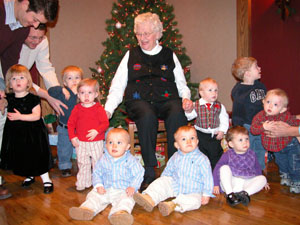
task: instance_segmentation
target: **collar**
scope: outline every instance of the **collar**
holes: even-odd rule
[[[128,154],[130,154],[129,150],[127,150],[123,156],[117,159],[116,159],[110,155],[107,149],[106,150],[106,146],[104,150],[106,156],[110,161],[114,163],[115,162],[121,162],[127,159],[128,158]]]
[[[9,26],[12,31],[17,29],[23,27],[20,23],[16,18],[14,12],[14,8],[15,0],[4,0],[5,11],[6,13],[5,24]]]
[[[156,45],[152,50],[148,51],[141,48],[144,53],[148,55],[155,55],[159,53],[161,51],[162,47],[163,46],[159,45],[158,41],[156,41]]]
[[[213,102],[208,102],[202,98],[200,98],[199,101],[199,105],[205,105],[206,103],[210,103],[212,105],[215,103]]]
[[[178,154],[182,156],[190,156],[195,154],[196,153],[198,152],[196,151],[200,151],[197,146],[194,150],[188,153],[183,153],[179,148],[178,150]]]

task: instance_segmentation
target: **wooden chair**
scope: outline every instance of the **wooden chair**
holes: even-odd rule
[[[137,135],[134,134],[137,132],[137,128],[135,122],[131,120],[128,118],[125,119],[125,120],[128,126],[128,130],[130,137],[130,142],[131,148],[130,146],[130,151],[132,155],[135,155],[135,151],[141,150],[139,149],[141,148],[135,145],[140,143]],[[164,148],[165,156],[166,162],[168,157],[167,154],[167,136],[166,131],[165,124],[163,120],[158,120],[158,128],[157,143],[160,143]]]

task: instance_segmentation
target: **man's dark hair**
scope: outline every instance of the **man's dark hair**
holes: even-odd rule
[[[54,21],[57,15],[58,9],[58,0],[29,0],[29,4],[27,12],[28,11],[32,11],[36,13],[43,12],[45,17],[46,18],[48,22],[50,22]],[[21,2],[24,0],[19,0],[17,1]]]
[[[40,23],[38,27],[34,29],[38,30],[42,30],[46,32],[47,30],[47,25],[46,24]]]

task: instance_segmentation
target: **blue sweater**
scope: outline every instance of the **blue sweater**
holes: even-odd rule
[[[48,91],[49,95],[61,101],[68,106],[68,109],[65,109],[63,106],[62,109],[63,110],[65,115],[64,116],[62,115],[59,116],[59,121],[64,124],[67,124],[68,120],[73,109],[77,102],[77,94],[75,95],[72,90],[67,87],[65,87],[69,92],[70,93],[70,97],[69,100],[66,100],[64,95],[62,91],[63,88],[60,86],[56,86],[54,87],[50,87]]]

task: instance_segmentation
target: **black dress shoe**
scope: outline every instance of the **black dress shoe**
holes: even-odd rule
[[[49,194],[53,192],[54,188],[53,183],[49,182],[45,182],[44,185],[44,192],[45,194]]]
[[[227,202],[230,206],[234,206],[240,203],[241,202],[237,196],[236,197],[235,193],[231,192],[233,193],[228,194],[226,197]]]
[[[246,191],[240,191],[242,192],[235,193],[237,197],[241,202],[243,205],[248,206],[248,205],[250,202],[250,197]]]
[[[22,187],[28,187],[33,183],[35,182],[35,178],[33,177],[27,177],[22,183]],[[30,180],[27,180],[28,179]]]
[[[144,179],[141,185],[140,190],[141,194],[146,188],[147,190],[147,188],[155,179],[155,177],[144,177]]]

